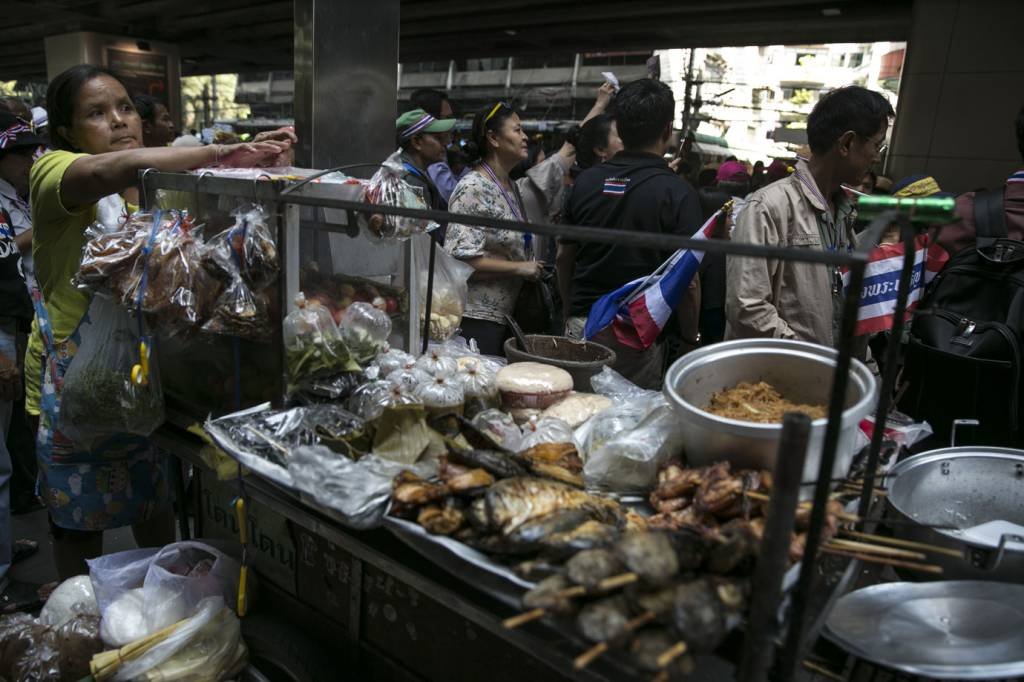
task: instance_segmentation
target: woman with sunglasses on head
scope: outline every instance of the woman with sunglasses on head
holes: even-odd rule
[[[528,206],[542,202],[549,207],[556,204],[564,186],[562,179],[569,168],[575,155],[575,147],[567,141],[552,157],[530,169],[525,177],[513,182],[509,173],[529,155],[528,139],[517,112],[503,101],[477,111],[469,138],[463,148],[472,169],[457,185],[449,203],[450,212],[516,221],[544,220],[538,209],[530,210]],[[468,284],[468,301],[462,321],[462,336],[474,340],[483,354],[504,355],[503,344],[509,333],[505,317],[513,313],[523,282],[541,280],[544,267],[535,259],[533,234],[453,223],[448,226],[444,247],[448,252],[471,265],[476,270]],[[611,90],[609,86],[603,89],[587,119],[601,112],[610,98]],[[544,201],[524,203],[523,192],[542,193]]]
[[[182,171],[212,165],[243,167],[281,164],[295,138],[291,131],[281,131],[275,140],[246,144],[187,147],[143,148],[142,122],[123,83],[116,75],[97,66],[79,65],[60,74],[48,85],[47,98],[52,150],[34,163],[29,179],[36,277],[42,296],[26,354],[26,411],[40,416],[37,444],[41,490],[49,511],[57,571],[61,579],[87,572],[85,560],[102,554],[103,530],[131,525],[138,546],[160,546],[174,540],[174,518],[169,505],[165,458],[144,437],[115,433],[93,448],[82,447],[63,435],[59,406],[61,381],[80,346],[79,326],[86,322],[91,296],[71,285],[85,242],[84,230],[96,220],[115,226],[139,204],[137,181],[140,170]]]

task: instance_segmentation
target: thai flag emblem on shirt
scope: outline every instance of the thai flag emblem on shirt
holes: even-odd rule
[[[607,178],[604,183],[603,191],[603,195],[610,196],[622,196],[625,194],[626,188],[629,182],[629,178]]]

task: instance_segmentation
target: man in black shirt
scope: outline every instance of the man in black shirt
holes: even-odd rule
[[[701,211],[698,196],[668,165],[663,158],[669,144],[674,111],[674,97],[667,85],[651,79],[643,79],[627,84],[616,97],[610,110],[625,148],[611,159],[580,174],[566,202],[565,222],[628,231],[691,235],[701,226]],[[652,273],[672,254],[628,246],[562,241],[557,259],[559,283],[565,307],[567,336],[580,337],[591,307],[598,299],[629,282]],[[661,386],[664,367],[664,351],[660,342],[645,351],[637,351],[618,343],[610,329],[605,329],[592,340],[612,348],[618,356],[613,368],[642,387],[657,389]],[[677,309],[684,345],[696,346],[699,303],[699,279],[695,277],[691,288]]]

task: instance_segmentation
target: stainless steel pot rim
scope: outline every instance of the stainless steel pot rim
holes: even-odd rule
[[[801,341],[778,339],[742,339],[714,344],[690,353],[676,361],[668,370],[664,386],[675,408],[683,410],[724,430],[751,437],[764,438],[777,438],[782,424],[764,424],[733,419],[712,414],[689,402],[680,395],[677,388],[688,375],[710,362],[724,356],[755,351],[780,352],[818,362],[825,362],[834,366],[838,351],[820,345]],[[860,421],[868,406],[875,401],[876,382],[869,369],[857,359],[851,359],[850,378],[859,390],[862,397],[853,405],[843,410],[842,427],[849,427]],[[824,428],[829,419],[825,417],[812,421],[812,427]]]
[[[1001,459],[1017,463],[1024,464],[1024,450],[1000,447],[980,446],[958,446],[926,451],[910,457],[894,465],[887,474],[889,493],[886,499],[893,509],[909,519],[915,518],[895,500],[899,497],[897,493],[902,476],[914,469],[952,459],[960,460],[981,459]],[[972,546],[985,547],[989,549],[993,547],[970,542],[963,534],[955,530],[933,529],[933,531],[949,539]]]

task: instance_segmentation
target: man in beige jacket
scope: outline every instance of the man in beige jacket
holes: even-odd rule
[[[854,205],[840,186],[857,184],[884,149],[889,120],[895,113],[882,94],[850,85],[827,94],[817,103],[808,119],[807,132],[811,153],[810,159],[798,162],[792,174],[751,194],[737,219],[731,240],[755,244],[845,252],[853,248]],[[756,258],[731,256],[727,258],[726,338],[768,337],[806,340],[831,346],[836,344],[843,297],[843,285],[838,268],[829,265]]]

